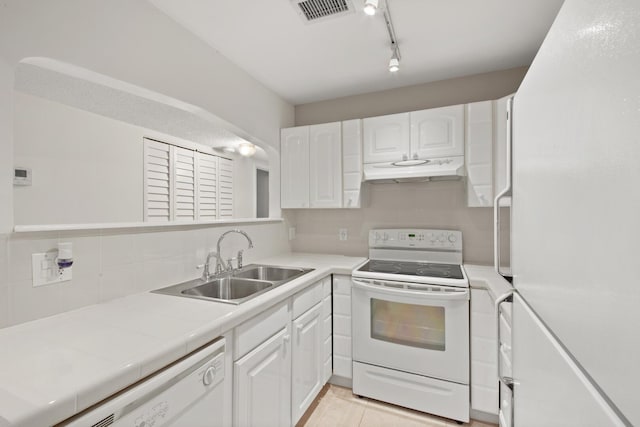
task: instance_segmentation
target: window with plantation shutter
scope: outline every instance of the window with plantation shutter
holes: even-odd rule
[[[179,221],[192,221],[196,220],[196,196],[195,167],[195,152],[184,148],[172,146],[173,152],[173,158],[174,162],[173,177],[175,201],[174,204],[174,220]]]
[[[219,207],[218,218],[233,218],[233,161],[225,158],[219,158],[218,165],[218,205]]]
[[[210,221],[222,218],[233,218],[233,160],[228,159],[144,138],[144,180],[145,184],[144,221]]]
[[[217,218],[218,210],[218,157],[202,153],[197,153],[198,163],[198,211],[200,220],[213,220]]]
[[[144,202],[145,216],[144,214],[145,221],[171,221],[171,201],[170,192],[171,186],[170,149],[170,145],[151,140],[145,139],[144,144],[144,175],[145,197]]]

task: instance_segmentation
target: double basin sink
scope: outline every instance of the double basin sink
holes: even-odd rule
[[[313,270],[309,269],[293,267],[285,267],[251,264],[242,268],[212,276],[207,280],[200,278],[157,290],[152,292],[171,295],[223,302],[233,304],[239,304],[249,300],[297,278]]]

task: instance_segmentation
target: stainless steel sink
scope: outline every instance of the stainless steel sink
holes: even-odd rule
[[[184,295],[205,297],[209,298],[227,300],[239,300],[273,287],[273,282],[241,279],[234,277],[223,277],[211,281],[201,285],[186,289],[181,292]]]
[[[277,282],[291,279],[304,274],[305,269],[299,268],[290,268],[261,265],[257,265],[249,269],[243,269],[234,274],[234,277],[258,280],[274,281]]]
[[[249,300],[297,278],[313,270],[309,269],[290,267],[283,267],[264,265],[256,265],[252,264],[231,272],[227,272],[211,277],[207,280],[197,279],[153,291],[155,293],[216,301],[233,304],[239,304]]]

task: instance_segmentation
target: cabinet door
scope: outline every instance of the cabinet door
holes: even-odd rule
[[[309,126],[281,129],[281,208],[309,208]]]
[[[363,149],[364,163],[374,163],[395,161],[399,161],[403,160],[403,156],[409,157],[410,153],[410,138],[409,113],[396,114],[363,119]]]
[[[509,151],[507,147],[509,143],[508,139],[510,133],[509,129],[510,125],[508,102],[515,94],[511,94],[494,102],[494,157],[493,161],[494,165],[494,194],[498,194],[507,188],[507,175],[509,172],[509,164],[512,160],[508,157]],[[501,205],[510,205],[510,198],[503,198]]]
[[[289,326],[287,326],[234,364],[234,426],[291,426],[291,359]]]
[[[323,373],[324,361],[322,357],[324,340],[323,341],[322,303],[319,303],[292,322],[294,333],[292,351],[292,415],[293,425],[297,422],[311,404],[319,392],[323,384]]]
[[[333,323],[332,327],[333,339],[333,374],[347,380],[352,380],[352,342],[351,319],[351,276],[343,275],[333,275],[333,291],[332,295],[333,301]]]
[[[412,158],[428,159],[434,157],[459,156],[464,155],[464,105],[456,105],[445,107],[411,112],[411,152]]]
[[[498,415],[498,399],[497,346],[497,323],[493,300],[488,291],[483,289],[471,289],[471,296],[471,408],[483,412]]]
[[[307,170],[309,175],[309,207],[316,208],[342,208],[342,149],[341,126],[340,122],[309,126],[309,166]]]
[[[482,101],[466,105],[466,120],[467,124],[466,135],[465,161],[467,172],[467,206],[472,207],[493,207],[493,173],[492,166],[493,124],[493,101]]]
[[[342,145],[343,167],[343,207],[348,208],[359,208],[361,205],[361,200],[362,168],[362,120],[357,119],[342,122]]]

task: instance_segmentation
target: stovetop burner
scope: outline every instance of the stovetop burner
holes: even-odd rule
[[[427,277],[457,279],[463,279],[464,277],[460,266],[456,264],[422,263],[418,262],[407,262],[379,260],[370,260],[357,271],[381,273]]]

